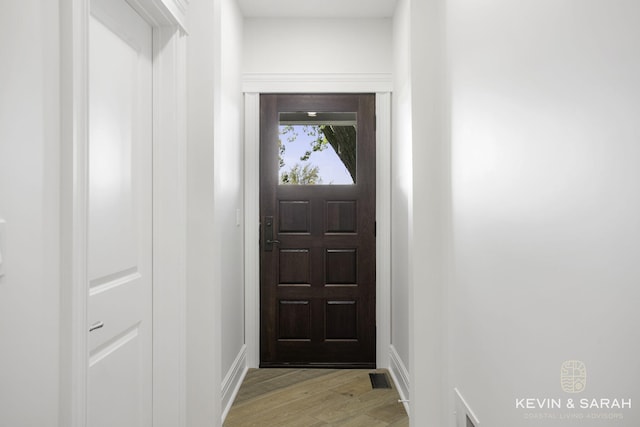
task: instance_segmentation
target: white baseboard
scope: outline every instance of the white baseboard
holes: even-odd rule
[[[247,351],[246,345],[243,345],[238,354],[231,367],[227,373],[222,383],[222,405],[223,411],[221,419],[223,424],[226,418],[226,417],[229,412],[245,376],[248,370],[246,363]]]
[[[389,355],[390,364],[389,368],[390,374],[395,384],[407,414],[410,414],[410,409],[409,392],[410,388],[409,375],[408,371],[405,365],[394,346],[390,344]]]

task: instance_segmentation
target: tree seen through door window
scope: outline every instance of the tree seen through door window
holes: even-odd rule
[[[309,124],[283,123],[282,119],[279,128],[279,183],[286,185],[349,185],[356,183],[356,124]]]

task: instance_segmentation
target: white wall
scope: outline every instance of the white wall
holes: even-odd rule
[[[447,409],[445,404],[446,364],[447,353],[444,314],[449,266],[448,248],[450,240],[449,225],[449,148],[446,121],[447,98],[445,89],[444,22],[446,0],[410,1],[410,33],[412,144],[411,150],[412,170],[412,191],[409,213],[409,325],[410,409],[411,424],[417,426],[444,426]]]
[[[248,73],[388,73],[392,72],[391,19],[301,19],[251,18],[245,20],[244,33],[244,51],[243,72]]]
[[[242,219],[243,187],[243,130],[241,79],[242,18],[233,0],[193,0],[189,6],[188,73],[188,96],[189,100],[188,123],[188,230],[187,365],[187,425],[219,425],[223,404],[220,385],[244,345],[244,324],[243,241],[242,224],[236,225],[237,209]]]
[[[215,182],[214,144],[216,112],[214,108],[219,88],[215,83],[219,62],[216,57],[216,44],[219,40],[220,18],[220,2],[212,0],[191,0],[188,12],[189,37],[187,43],[187,172],[187,343],[186,426],[219,426],[221,410],[221,303],[219,238],[215,222],[214,186]]]
[[[220,105],[216,115],[216,128],[214,156],[215,162],[216,225],[218,230],[215,241],[220,245],[221,267],[219,278],[222,289],[222,362],[221,366],[223,379],[231,369],[234,361],[244,346],[244,248],[243,224],[235,221],[244,217],[243,210],[244,187],[243,176],[243,146],[244,112],[241,75],[243,19],[235,0],[222,0],[221,11],[220,48],[220,79],[216,81]],[[227,399],[231,396],[222,396]]]
[[[392,226],[391,235],[392,247],[391,268],[392,272],[391,285],[391,343],[405,369],[409,369],[409,211],[411,207],[412,185],[412,156],[411,70],[410,17],[409,0],[400,0],[395,11],[393,23],[393,80],[394,90],[392,96],[392,160],[391,198]],[[407,398],[409,385],[402,384],[402,372],[393,372]],[[402,371],[402,366],[397,369]]]
[[[515,397],[558,397],[635,398],[633,410],[603,412],[623,412],[624,421],[581,421],[579,425],[640,425],[640,346],[638,338],[640,287],[640,78],[640,3],[633,0],[570,0],[566,1],[538,0],[477,2],[468,0],[451,0],[449,14],[452,45],[452,135],[456,281],[452,293],[452,339],[453,385],[458,386],[483,426],[567,425],[567,421],[550,420],[534,423],[523,419],[523,411],[514,409]],[[586,393],[569,396],[560,390],[560,363],[571,358],[585,361],[588,372]]]
[[[59,110],[59,70],[58,2],[50,1],[25,0],[20,2],[5,2],[0,13],[0,143],[0,217],[7,221],[3,258],[6,274],[0,281],[0,426],[54,426],[58,425],[59,311],[59,151],[60,147]]]

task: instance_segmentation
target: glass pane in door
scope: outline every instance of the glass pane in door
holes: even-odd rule
[[[326,112],[292,112],[288,113],[280,113],[279,122],[279,185],[352,185],[356,183],[357,133],[357,114],[353,112],[342,113]]]

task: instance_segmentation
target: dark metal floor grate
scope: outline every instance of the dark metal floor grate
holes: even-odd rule
[[[392,387],[391,386],[385,373],[369,373],[371,384],[373,389],[389,389]]]

